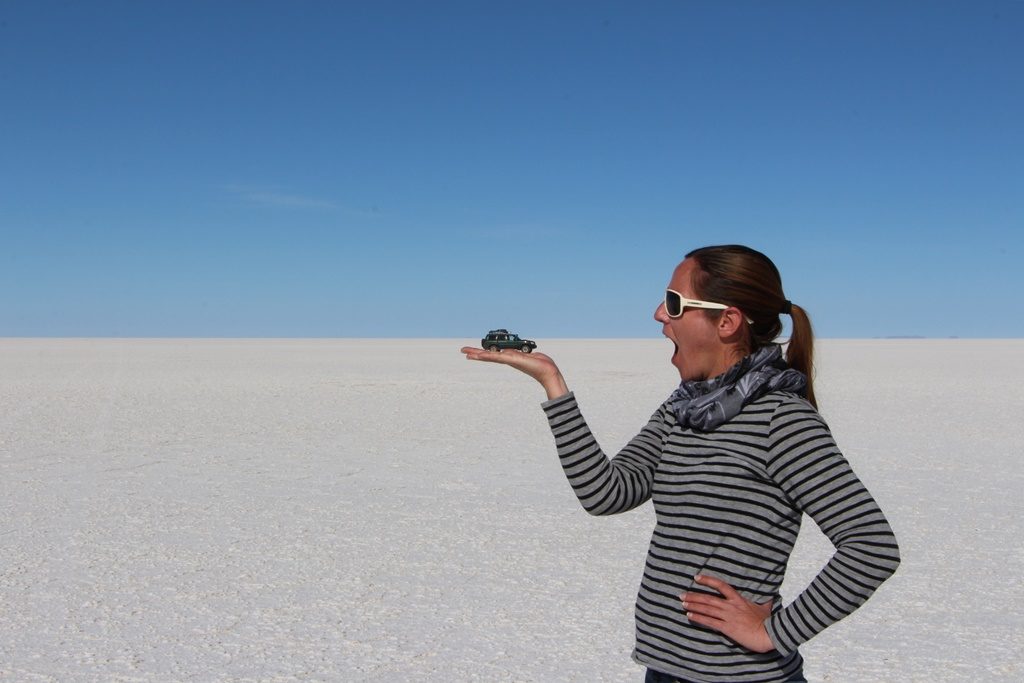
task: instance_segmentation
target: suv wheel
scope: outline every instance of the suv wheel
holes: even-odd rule
[[[529,353],[531,352],[531,348],[527,345],[524,344],[521,348],[522,353]]]
[[[498,347],[496,345],[492,344],[489,347],[488,345],[488,350],[494,352],[494,351],[498,351]]]

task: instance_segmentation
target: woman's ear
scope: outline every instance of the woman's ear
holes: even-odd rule
[[[744,315],[737,307],[729,307],[723,311],[719,317],[717,327],[718,335],[721,341],[726,342],[733,342],[739,340],[743,335]]]

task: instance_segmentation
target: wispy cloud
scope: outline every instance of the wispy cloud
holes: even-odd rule
[[[333,201],[302,195],[232,184],[224,186],[227,191],[254,205],[284,208],[326,210],[337,210],[345,208]]]
[[[339,209],[338,205],[331,201],[296,195],[271,192],[254,192],[246,194],[246,198],[253,203],[269,206],[309,209]]]
[[[537,222],[502,223],[498,222],[490,223],[483,222],[470,229],[463,229],[461,235],[464,239],[482,242],[496,242],[500,243],[511,242],[517,243],[524,242],[538,242],[554,239],[574,239],[586,234],[580,229],[554,220],[549,223]]]
[[[224,190],[252,206],[309,211],[328,211],[337,212],[350,217],[363,218],[379,218],[383,212],[381,208],[375,205],[367,208],[354,207],[332,200],[284,191],[273,187],[262,187],[234,184],[223,185]]]
[[[250,185],[228,184],[223,187],[232,195],[253,206],[270,207],[282,209],[292,209],[326,211],[337,211],[353,216],[367,217],[380,215],[380,209],[376,207],[369,209],[357,209],[334,201],[306,195],[298,195],[272,187],[257,187]]]

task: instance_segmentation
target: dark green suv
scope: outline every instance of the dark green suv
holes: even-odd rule
[[[515,349],[529,354],[537,345],[534,341],[526,339],[522,339],[516,334],[510,333],[505,329],[498,329],[496,330],[491,330],[481,341],[482,348],[492,351],[498,351],[506,349]]]

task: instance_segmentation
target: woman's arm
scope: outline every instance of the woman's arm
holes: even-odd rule
[[[891,527],[874,499],[856,475],[836,445],[824,421],[808,404],[787,400],[779,406],[772,418],[768,470],[773,478],[800,509],[811,517],[836,548],[835,553],[805,590],[789,605],[773,614],[765,623],[768,634],[778,651],[788,652],[853,611],[866,601],[879,585],[894,573],[900,561],[899,549]]]
[[[654,413],[645,427],[612,460],[607,457],[597,442],[581,413],[573,394],[569,394],[541,404],[549,421],[561,464],[569,482],[584,509],[592,515],[611,515],[630,510],[646,502],[651,496],[655,471],[660,460],[664,440],[671,429],[671,419],[664,405]]]
[[[841,454],[823,420],[809,404],[787,400],[779,406],[772,418],[769,437],[768,472],[800,510],[810,515],[836,547],[836,552],[808,587],[790,605],[770,615],[770,602],[758,604],[745,599],[727,583],[711,576],[697,576],[696,582],[716,590],[721,597],[694,591],[681,595],[689,620],[717,630],[754,652],[766,652],[773,649],[787,653],[856,609],[894,572],[899,563],[899,552],[893,532],[877,504]]]
[[[585,510],[594,515],[613,514],[635,508],[650,498],[654,472],[660,459],[662,443],[671,426],[668,412],[663,406],[654,414],[649,422],[614,459],[610,460],[597,443],[583,417],[557,366],[551,358],[541,353],[522,353],[518,351],[487,351],[472,347],[465,347],[460,350],[470,360],[499,363],[515,368],[540,382],[549,400],[542,404],[554,436],[560,460],[569,482]]]

